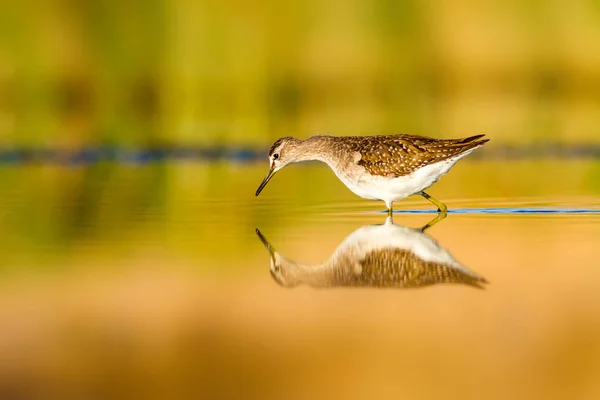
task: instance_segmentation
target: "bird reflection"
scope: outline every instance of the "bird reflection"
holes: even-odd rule
[[[472,287],[481,288],[487,281],[455,260],[447,250],[442,247],[431,237],[423,232],[440,220],[439,216],[419,230],[395,224],[389,216],[384,225],[370,225],[361,227],[349,235],[338,247],[328,261],[317,265],[304,265],[293,261],[278,253],[257,228],[256,233],[271,255],[270,272],[275,281],[284,287],[294,287],[301,284],[306,284],[313,287],[366,287],[389,288],[418,288],[443,283],[465,284]]]

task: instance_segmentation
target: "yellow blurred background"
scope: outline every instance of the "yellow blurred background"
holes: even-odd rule
[[[74,147],[107,143],[137,146],[170,144],[237,145],[264,144],[283,135],[305,136],[323,132],[340,135],[402,132],[441,137],[466,136],[483,132],[502,142],[518,144],[544,140],[587,143],[600,141],[600,7],[595,0],[453,1],[330,0],[322,1],[234,1],[148,0],[113,1],[25,0],[4,5],[0,18],[0,145],[8,146]]]
[[[0,399],[396,398],[595,399],[600,397],[599,251],[600,157],[600,2],[590,0],[454,1],[332,0],[315,1],[173,0],[21,0],[0,6],[0,386]],[[491,281],[485,292],[453,286],[410,291],[282,289],[270,279],[268,255],[253,232],[257,227],[288,257],[311,264],[326,260],[349,233],[363,225],[383,223],[382,204],[357,199],[323,166],[292,167],[279,174],[257,200],[253,195],[266,170],[266,151],[273,140],[286,134],[302,138],[318,133],[340,135],[407,133],[446,138],[486,133],[491,143],[459,164],[431,190],[452,209],[473,208],[482,212],[448,217],[429,232],[459,260]],[[146,149],[206,149],[197,157],[145,159]],[[398,214],[395,222],[419,228],[432,216]],[[429,208],[422,199],[398,202],[398,210]],[[519,213],[538,206],[560,211],[553,215]],[[492,216],[484,213],[494,208],[511,211]]]

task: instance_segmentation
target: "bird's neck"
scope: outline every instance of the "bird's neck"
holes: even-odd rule
[[[330,136],[314,136],[299,142],[298,147],[298,153],[297,158],[299,162],[306,161],[319,161],[324,162],[331,166],[334,164],[336,159],[333,152],[334,138]]]
[[[329,286],[333,272],[332,268],[326,263],[313,265],[295,264],[292,268],[288,268],[289,278],[295,285],[304,284],[315,287],[320,287]]]

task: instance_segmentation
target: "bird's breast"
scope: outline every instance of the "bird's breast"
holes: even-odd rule
[[[373,191],[372,182],[372,178],[362,167],[356,166],[352,166],[345,168],[332,168],[336,175],[345,186],[358,196],[369,199],[380,199]]]

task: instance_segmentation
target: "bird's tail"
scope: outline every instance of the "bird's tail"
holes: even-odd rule
[[[480,134],[460,139],[452,140],[451,146],[455,148],[457,154],[463,153],[472,150],[481,146],[489,141],[489,139],[481,139],[486,135]]]
[[[491,139],[481,139],[486,136],[484,135],[486,134],[478,134],[480,135],[476,135],[461,139],[459,139],[455,142],[458,144],[472,144],[481,145],[489,141]]]

